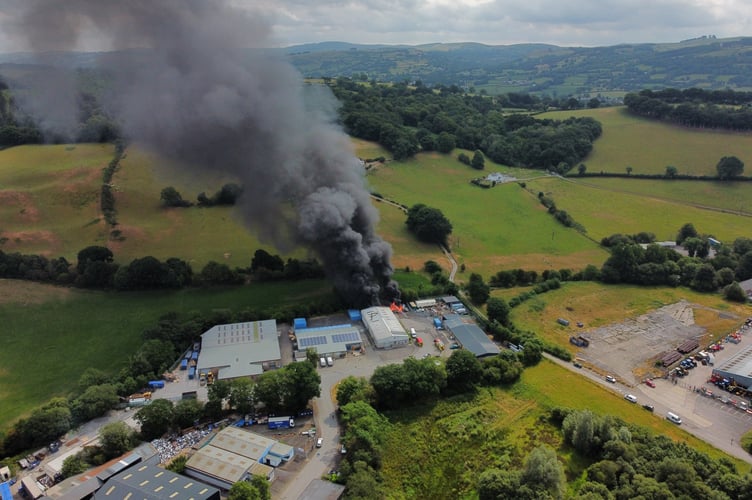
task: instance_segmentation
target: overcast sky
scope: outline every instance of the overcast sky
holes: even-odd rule
[[[568,46],[594,46],[646,42],[673,42],[711,34],[721,38],[739,36],[752,36],[752,0],[542,0],[227,0],[240,7],[256,11],[252,16],[265,18],[271,29],[270,46],[285,46],[311,42],[342,41],[357,43],[406,44],[471,41],[492,44],[508,44],[537,42]],[[7,26],[18,18],[18,10],[27,0],[0,0],[0,53],[27,49]],[[83,50],[111,50],[102,35],[91,29],[84,34],[76,48]]]

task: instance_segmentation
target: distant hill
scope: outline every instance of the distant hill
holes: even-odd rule
[[[523,44],[496,46],[473,43],[438,43],[413,46],[401,45],[362,45],[336,41],[301,45],[269,50],[286,56],[304,76],[316,78],[345,76],[386,81],[421,80],[427,84],[459,85],[490,93],[523,92],[562,96],[617,95],[645,88],[661,88],[665,87],[752,90],[752,37],[721,39],[710,36],[673,43],[626,44],[603,47],[562,47],[544,44]],[[93,66],[102,54],[66,52],[46,53],[42,60],[47,64],[68,68]],[[38,60],[29,53],[0,54],[0,76],[12,65],[36,64]],[[125,51],[105,55],[110,62],[120,57],[148,57],[148,51]]]

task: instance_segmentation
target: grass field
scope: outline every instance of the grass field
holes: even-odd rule
[[[553,178],[542,178],[526,182],[530,188],[537,192],[542,191],[555,200],[557,207],[567,211],[574,219],[585,227],[589,236],[597,241],[604,237],[619,232],[627,234],[634,234],[642,231],[653,232],[659,241],[675,239],[677,232],[684,223],[692,222],[699,232],[712,234],[719,240],[730,243],[738,237],[749,237],[752,226],[752,218],[735,214],[703,209],[685,203],[673,202],[648,196],[642,196],[621,191],[616,183],[612,186],[614,190],[581,183],[576,179],[570,181]],[[744,186],[734,192],[740,196],[744,188],[749,190],[751,186]],[[710,190],[709,195],[718,193]],[[653,186],[660,183],[653,180]]]
[[[749,470],[748,465],[727,455],[686,433],[676,426],[588,380],[545,359],[538,366],[526,369],[520,381],[510,389],[484,389],[474,398],[437,402],[434,406],[409,409],[392,415],[393,427],[386,440],[382,472],[387,490],[403,492],[395,498],[417,499],[424,498],[472,498],[479,473],[490,468],[518,468],[532,449],[544,443],[557,450],[571,484],[591,462],[573,455],[568,447],[564,446],[560,431],[546,421],[550,410],[555,407],[587,409],[599,414],[616,414],[627,422],[645,427],[652,431],[683,442],[715,458],[725,457],[734,462],[739,470]]]
[[[595,142],[593,151],[584,161],[589,172],[615,172],[624,173],[627,166],[631,166],[634,174],[663,174],[667,165],[675,166],[680,174],[703,175],[716,175],[715,167],[722,156],[736,156],[752,169],[752,134],[684,128],[640,118],[629,115],[624,107],[609,107],[594,109],[550,112],[536,116],[541,118],[564,119],[571,116],[590,116],[598,120],[603,125],[603,135]]]
[[[0,249],[7,252],[16,251],[41,254],[53,257],[64,256],[70,259],[75,256],[82,242],[101,242],[106,234],[103,223],[99,222],[99,195],[102,179],[102,170],[112,158],[114,148],[110,145],[89,144],[40,146],[36,145],[14,147],[0,151],[0,236],[3,242]]]
[[[568,267],[579,269],[592,262],[602,262],[607,254],[596,245],[573,230],[565,228],[553,220],[534,196],[522,189],[515,183],[504,184],[491,189],[481,189],[468,182],[479,173],[456,161],[454,155],[418,154],[415,159],[403,162],[391,162],[371,172],[367,178],[376,191],[388,198],[409,206],[420,203],[440,209],[455,226],[449,242],[456,259],[467,266],[467,271],[490,275],[504,268],[523,267],[529,269],[563,268]],[[389,242],[405,237],[404,229],[385,225],[383,235]],[[510,170],[487,163],[486,172],[501,171],[510,172],[520,176],[530,175],[530,171]]]
[[[660,307],[677,302],[683,299],[712,309],[733,312],[743,319],[749,315],[749,309],[744,306],[725,302],[719,295],[698,293],[685,288],[643,287],[628,285],[605,285],[593,282],[567,282],[560,289],[551,291],[524,302],[512,310],[511,318],[515,325],[524,330],[533,331],[546,341],[566,347],[574,353],[578,349],[567,342],[573,330],[562,326],[555,321],[561,317],[569,318],[573,322],[583,322],[586,330],[618,322],[641,315]],[[702,314],[696,314],[696,323],[707,329],[709,335],[718,338],[738,326],[739,320],[719,318],[717,313]],[[491,295],[508,299],[521,293],[525,289],[510,289],[506,290],[494,290]]]
[[[331,285],[326,281],[297,281],[294,286],[284,282],[225,289],[189,289],[171,292],[129,293],[104,293],[61,288],[20,281],[0,280],[0,317],[3,321],[3,365],[0,371],[0,429],[4,429],[15,420],[54,396],[65,395],[73,388],[84,369],[91,366],[114,374],[142,342],[140,335],[144,328],[155,324],[156,320],[167,312],[188,313],[196,311],[259,309],[301,302],[331,294]]]

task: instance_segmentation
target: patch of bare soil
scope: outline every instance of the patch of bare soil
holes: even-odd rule
[[[46,256],[57,256],[58,248],[60,244],[59,238],[54,232],[43,230],[36,231],[4,231],[0,232],[0,248],[5,251],[14,251],[22,245],[31,245],[41,247],[47,249],[35,253]]]
[[[65,299],[70,296],[71,290],[67,288],[19,280],[10,280],[0,279],[0,304],[15,304],[23,306],[43,303],[52,299],[57,300]]]
[[[39,216],[39,212],[35,205],[34,205],[32,197],[27,193],[16,191],[9,191],[0,191],[0,205],[10,206],[17,209],[19,221],[29,223],[38,221]]]

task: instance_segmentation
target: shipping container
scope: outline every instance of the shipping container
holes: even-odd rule
[[[188,378],[192,380],[193,379],[195,378],[195,374],[196,370],[195,367],[191,366],[189,370]]]
[[[180,370],[187,370],[188,366],[188,359],[183,359],[181,362],[180,366]]]
[[[164,380],[154,380],[148,382],[149,387],[152,389],[164,388],[165,384]]]

